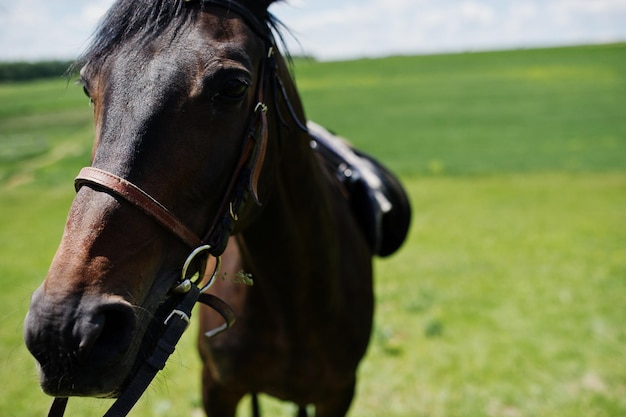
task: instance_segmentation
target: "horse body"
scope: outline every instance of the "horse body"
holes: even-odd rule
[[[262,392],[302,405],[315,404],[318,416],[340,416],[345,414],[352,398],[358,364],[366,349],[371,328],[373,301],[371,274],[371,251],[351,214],[348,203],[336,183],[327,176],[309,146],[310,138],[306,132],[283,126],[275,119],[269,131],[279,138],[282,157],[275,169],[267,173],[269,182],[274,184],[257,220],[231,240],[224,256],[223,270],[231,276],[242,270],[252,273],[254,286],[242,287],[227,279],[215,286],[215,293],[237,309],[238,325],[212,340],[200,336],[199,345],[205,364],[203,375],[205,406],[211,415],[233,415],[236,403],[246,393]],[[291,101],[297,109],[301,108],[286,68],[283,64],[279,70],[279,77],[287,82]],[[219,318],[208,308],[201,315],[202,328],[210,328]],[[304,119],[301,109],[297,116]]]
[[[347,215],[349,208],[335,204],[343,199],[317,166],[317,161],[311,160],[311,165],[303,171],[301,165],[288,164],[278,175],[292,180],[275,191],[264,210],[262,218],[236,238],[224,255],[225,263],[232,263],[231,275],[241,269],[251,272],[254,278],[254,286],[235,293],[232,282],[225,281],[215,291],[232,305],[241,306],[238,315],[239,325],[211,341],[200,337],[200,349],[207,364],[204,373],[205,399],[210,405],[212,396],[222,399],[232,377],[247,384],[232,393],[233,398],[249,392],[264,392],[302,405],[315,403],[320,416],[325,404],[342,397],[344,410],[330,415],[344,415],[352,395],[356,368],[365,351],[370,333],[372,314],[371,254],[356,223]],[[308,190],[320,187],[316,200],[312,202]],[[295,140],[289,146],[308,145],[306,140]]]
[[[352,400],[358,364],[365,352],[371,331],[373,303],[371,261],[372,253],[337,183],[324,171],[309,145],[310,136],[294,125],[305,116],[284,60],[275,51],[276,68],[268,68],[283,86],[263,89],[269,45],[258,37],[259,28],[238,13],[231,13],[227,2],[153,2],[148,6],[121,0],[112,8],[84,62],[81,78],[94,104],[95,138],[92,166],[134,183],[173,213],[199,236],[214,225],[221,209],[242,152],[242,142],[260,91],[269,107],[267,149],[263,149],[258,184],[249,184],[250,193],[262,203],[259,207],[250,197],[233,218],[238,218],[234,230],[217,231],[231,236],[223,256],[223,278],[211,290],[234,308],[239,324],[211,340],[200,335],[199,347],[204,364],[203,395],[207,416],[233,416],[239,399],[247,393],[265,393],[302,405],[315,404],[318,417],[344,416]],[[25,342],[39,363],[42,389],[53,396],[118,396],[141,358],[154,342],[150,327],[170,290],[178,281],[180,268],[190,249],[157,222],[108,189],[92,184],[80,187],[71,208],[61,243],[43,285],[35,292],[25,324]],[[249,1],[241,4],[261,21],[267,17],[266,4]],[[232,277],[242,270],[253,274],[253,288],[233,283]],[[217,320],[213,311],[201,309],[201,328],[208,328]]]

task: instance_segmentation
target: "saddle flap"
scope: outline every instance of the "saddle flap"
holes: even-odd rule
[[[399,249],[406,238],[410,224],[411,214],[411,209],[408,197],[398,178],[393,174],[377,160],[361,151],[354,149],[343,139],[334,135],[322,127],[312,122],[308,122],[307,126],[312,139],[312,146],[321,157],[324,166],[344,187],[347,192],[353,213],[367,238],[374,253],[382,257],[389,256]]]

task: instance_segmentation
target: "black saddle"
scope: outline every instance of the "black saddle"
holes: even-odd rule
[[[403,243],[408,232],[411,216],[411,208],[406,192],[397,178],[386,168],[372,157],[351,147],[345,140],[332,134],[324,128],[310,121],[307,125],[312,140],[311,146],[320,155],[323,166],[341,183],[347,192],[354,215],[364,232],[374,253],[382,257],[390,255],[396,251]]]

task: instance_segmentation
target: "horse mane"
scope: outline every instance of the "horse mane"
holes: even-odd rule
[[[175,34],[189,22],[195,18],[204,7],[204,1],[168,0],[118,0],[111,7],[101,21],[93,34],[90,45],[71,68],[70,72],[74,72],[87,64],[97,64],[118,46],[131,39],[135,39],[144,44],[156,38],[172,26]],[[259,16],[260,20],[266,24],[272,33],[277,34],[283,47],[286,46],[281,31],[287,28],[263,6],[263,16]],[[270,4],[274,1],[256,3],[253,7],[245,3],[254,3],[254,0],[238,0],[239,3],[253,10],[258,9],[261,3]]]

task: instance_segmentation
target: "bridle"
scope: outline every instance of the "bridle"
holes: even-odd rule
[[[255,102],[244,137],[242,151],[217,212],[207,232],[201,236],[193,231],[159,201],[128,180],[107,171],[93,167],[82,168],[75,180],[75,188],[77,192],[84,186],[121,197],[158,223],[192,250],[183,265],[180,279],[170,291],[165,306],[175,306],[164,313],[168,316],[160,326],[162,330],[153,351],[128,379],[123,392],[103,417],[121,417],[127,415],[156,375],[164,366],[190,321],[191,312],[196,302],[204,303],[218,312],[224,320],[224,325],[205,333],[209,338],[229,328],[234,323],[235,317],[229,306],[216,296],[206,293],[219,271],[220,257],[224,250],[238,217],[238,213],[248,196],[252,196],[256,203],[260,204],[258,193],[258,182],[266,151],[268,139],[267,106],[264,101],[264,93],[270,83],[281,90],[282,96],[286,98],[284,86],[276,74],[276,64],[274,58],[275,44],[271,29],[247,8],[230,0],[200,0],[203,4],[223,8],[240,16],[254,32],[264,40],[267,52],[260,65]],[[200,257],[211,255],[216,258],[215,270],[206,284],[202,284],[202,266],[207,262],[196,262]],[[55,398],[47,417],[63,417],[69,398]],[[290,102],[285,100],[289,110],[301,129],[303,124],[296,117]],[[282,116],[277,114],[283,124]]]
[[[210,246],[209,253],[217,257],[224,251],[228,237],[238,219],[238,212],[248,193],[253,197],[256,203],[260,204],[258,193],[258,182],[266,151],[268,136],[267,106],[264,102],[264,94],[268,80],[265,75],[269,71],[266,67],[270,66],[269,60],[273,61],[274,47],[273,42],[268,48],[267,57],[261,62],[257,86],[255,103],[245,135],[242,151],[218,209],[217,214],[205,235],[199,235],[194,232],[161,203],[139,187],[131,182],[114,174],[98,168],[90,167],[83,168],[75,179],[75,188],[77,192],[85,185],[121,197],[145,213],[189,247],[193,249],[203,246]],[[209,0],[204,2],[225,7],[233,2],[219,0]]]

